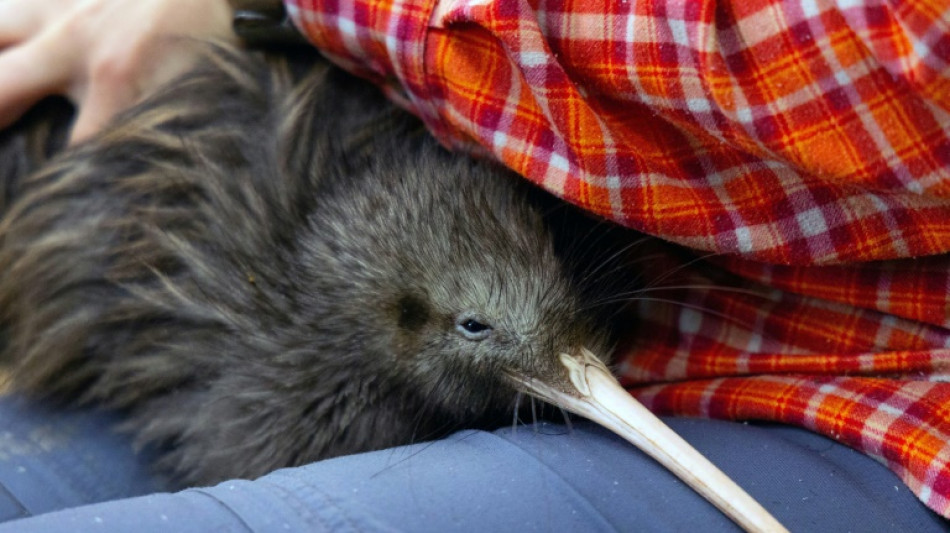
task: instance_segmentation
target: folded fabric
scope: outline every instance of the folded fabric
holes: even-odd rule
[[[392,98],[417,113],[446,145],[497,158],[524,176],[573,203],[654,236],[698,251],[693,256],[676,247],[642,274],[650,289],[639,294],[642,321],[620,356],[620,373],[634,394],[660,413],[778,421],[807,427],[856,448],[889,465],[929,508],[950,517],[950,423],[949,404],[950,208],[950,6],[946,1],[864,2],[670,0],[655,2],[540,2],[488,0],[286,0],[295,23],[323,52],[346,68],[377,81]]]

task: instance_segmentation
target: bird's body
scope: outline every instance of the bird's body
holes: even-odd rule
[[[506,370],[556,380],[563,372],[555,355],[585,347],[607,354],[614,339],[605,315],[567,262],[579,255],[556,243],[537,193],[501,167],[446,153],[410,118],[365,86],[320,63],[298,84],[284,70],[229,53],[214,53],[204,66],[123,117],[102,135],[61,155],[8,189],[15,192],[0,226],[0,304],[6,340],[2,357],[13,373],[13,386],[30,394],[102,404],[128,413],[126,429],[163,450],[159,464],[186,484],[207,483],[230,477],[254,477],[278,467],[434,437],[456,428],[510,420],[517,394]]]

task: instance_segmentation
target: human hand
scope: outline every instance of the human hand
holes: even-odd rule
[[[46,96],[57,94],[69,97],[80,109],[71,133],[71,142],[79,141],[98,131],[111,117],[187,69],[197,54],[176,37],[186,37],[235,41],[231,26],[232,10],[227,0],[0,0],[0,128],[10,125],[34,104]]]

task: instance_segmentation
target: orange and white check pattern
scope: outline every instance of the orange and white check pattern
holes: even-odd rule
[[[296,24],[334,61],[383,85],[391,97],[415,112],[446,145],[493,157],[556,194],[591,211],[711,257],[679,269],[676,277],[693,288],[651,294],[640,302],[643,332],[622,356],[619,371],[632,392],[657,412],[785,422],[804,426],[862,450],[890,466],[929,507],[950,518],[950,123],[950,3],[946,0],[868,1],[557,0],[286,0]]]

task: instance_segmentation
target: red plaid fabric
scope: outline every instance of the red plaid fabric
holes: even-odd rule
[[[930,508],[950,518],[950,237],[950,5],[947,0],[894,2],[841,0],[647,1],[433,0],[287,0],[296,24],[326,53],[346,68],[377,81],[396,100],[417,113],[448,146],[492,156],[563,198],[636,229],[697,251],[702,259],[684,260],[676,249],[650,267],[665,288],[651,287],[639,295],[642,331],[621,354],[619,372],[633,393],[658,413],[778,421],[807,427],[866,452],[891,467]]]

